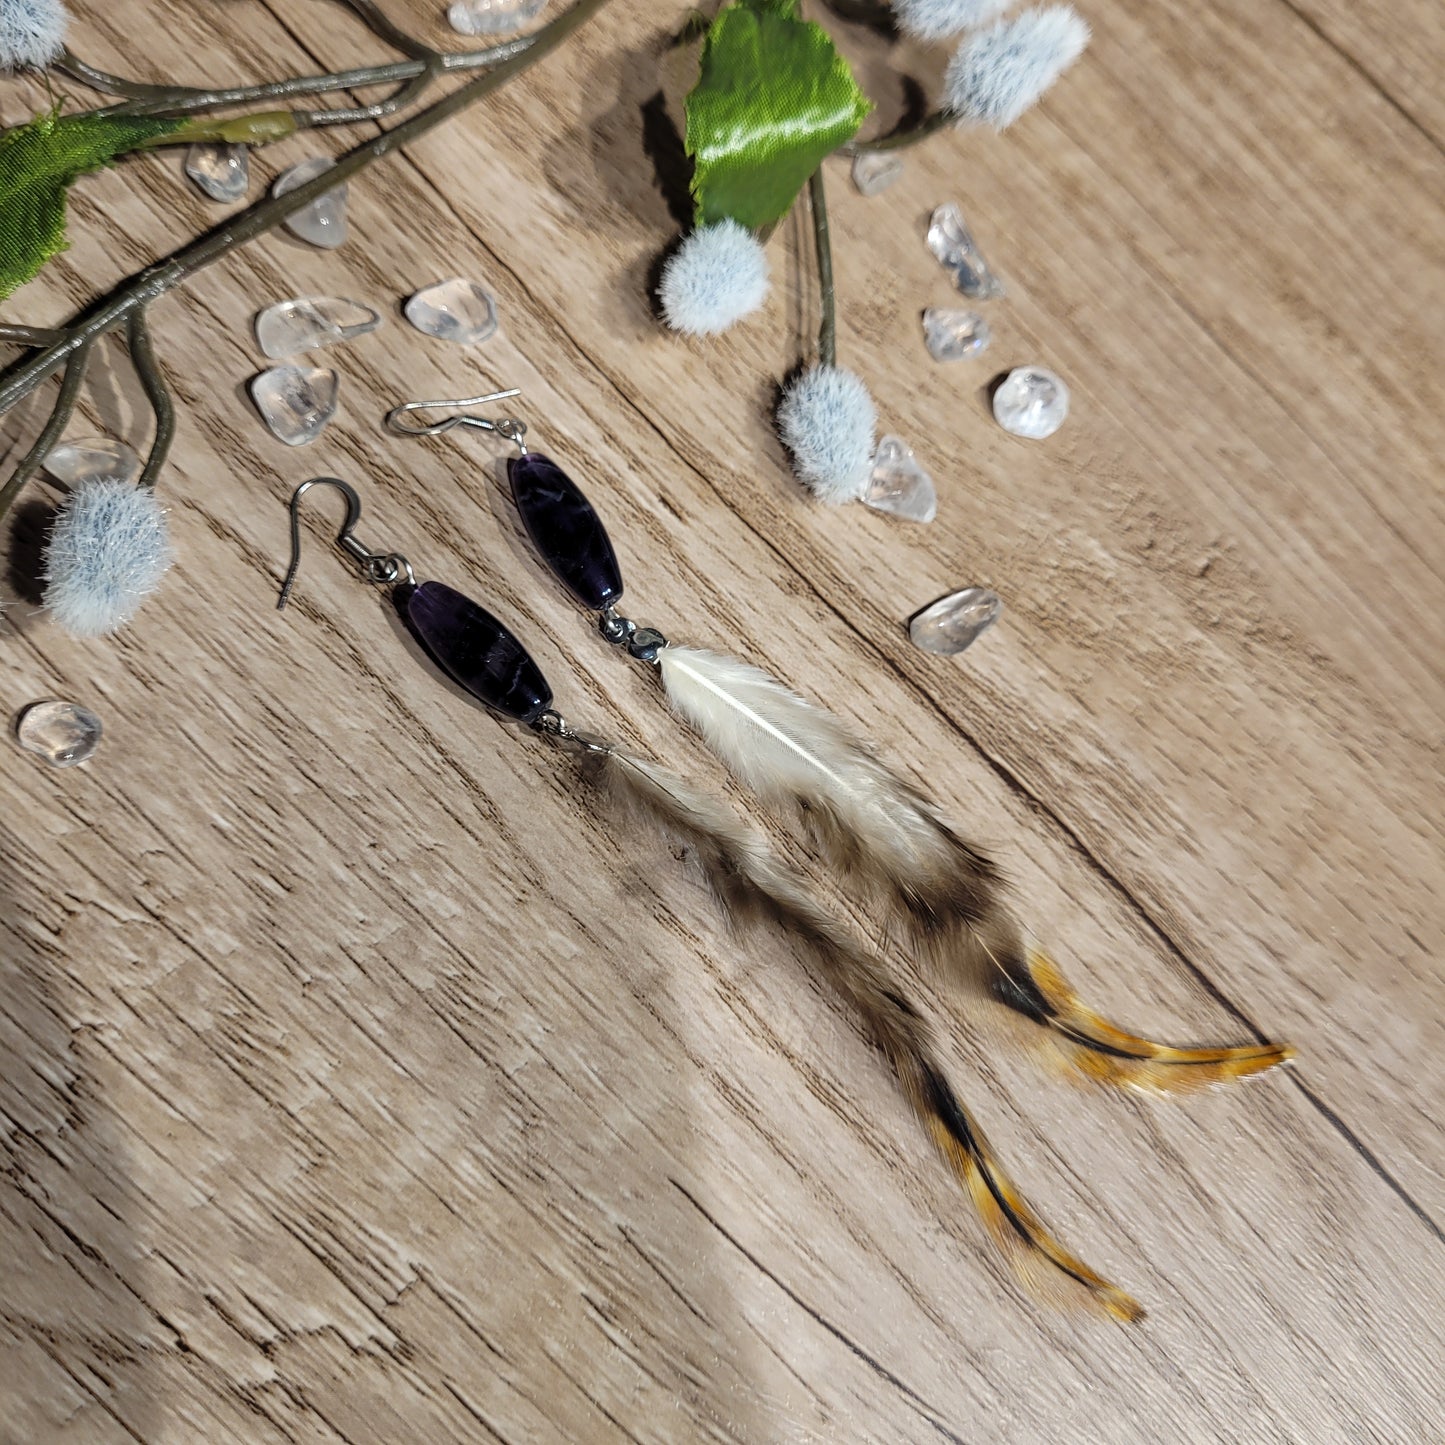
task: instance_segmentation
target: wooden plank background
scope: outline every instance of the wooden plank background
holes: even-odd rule
[[[1442,566],[1441,10],[1429,0],[1365,8],[1334,0],[1130,0],[1086,7],[1096,35],[1084,62],[1009,135],[947,138],[912,156],[898,188],[868,201],[830,164],[843,353],[941,484],[932,528],[809,504],[790,480],[765,411],[816,322],[807,230],[793,220],[770,243],[777,284],[766,313],[718,342],[688,345],[658,329],[645,280],[676,225],[644,144],[662,156],[689,61],[662,48],[685,6],[615,5],[560,55],[351,189],[352,240],[335,254],[269,237],[155,307],[156,337],[181,403],[180,439],[164,485],[180,557],[166,588],[116,640],[70,641],[29,600],[25,558],[53,495],[33,486],[17,519],[0,644],[4,710],[53,694],[94,705],[108,733],[91,765],[58,773],[5,749],[0,997],[0,1437],[7,1441],[1424,1441],[1439,1438],[1442,1306],[1440,776]],[[1236,1092],[1159,1105],[1080,1090],[1039,1069],[1022,1028],[930,991],[961,1086],[1029,1194],[1070,1243],[1151,1307],[1134,1330],[1050,1312],[1015,1289],[859,1033],[780,942],[736,942],[667,848],[600,815],[549,748],[500,725],[414,667],[383,607],[313,533],[294,608],[274,611],[291,488],[327,471],[360,484],[372,537],[517,619],[574,719],[637,741],[715,785],[719,769],[667,719],[651,679],[610,655],[532,561],[481,435],[408,444],[378,426],[395,399],[519,384],[535,441],[570,467],[611,520],[638,613],[671,633],[748,655],[855,721],[1007,863],[1029,925],[1103,1008],[1162,1037],[1288,1036],[1302,1052],[1294,1073]],[[83,0],[72,38],[87,59],[151,79],[218,80],[363,63],[379,49],[339,8],[316,0]],[[5,305],[5,319],[44,325],[216,218],[163,154],[79,184],[70,252]],[[388,311],[385,328],[337,353],[343,413],[313,448],[290,452],[265,434],[246,399],[257,307],[300,293],[355,295]],[[957,197],[1009,286],[986,365],[935,366],[922,348],[917,313],[951,294],[920,236],[930,207]],[[499,293],[502,334],[472,352],[425,340],[400,321],[398,298],[455,272]],[[1036,359],[1067,377],[1075,412],[1047,445],[1009,439],[986,414],[989,376]],[[924,601],[967,582],[999,589],[1006,621],[959,661],[912,651],[901,624]],[[839,27],[888,118],[899,108],[898,67],[935,77],[942,61]],[[115,357],[72,431],[145,435],[135,387]],[[262,179],[323,145],[341,149],[356,131],[297,139],[258,159]],[[440,38],[439,4],[388,0],[389,12]],[[36,85],[0,88],[7,124],[41,103]],[[6,424],[9,450],[39,423],[34,404]]]

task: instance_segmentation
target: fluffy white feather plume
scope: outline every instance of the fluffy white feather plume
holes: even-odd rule
[[[63,47],[69,16],[60,0],[0,0],[0,69],[11,70],[27,67],[44,67],[56,59]]]
[[[986,124],[1002,131],[1032,107],[1083,51],[1090,37],[1089,27],[1070,6],[1057,6],[1028,10],[1014,19],[1002,21],[963,40],[945,73],[943,106],[963,124]]]
[[[731,770],[764,798],[800,808],[833,862],[881,884],[896,895],[903,906],[940,931],[953,922],[980,924],[991,914],[998,876],[991,861],[958,838],[940,818],[931,803],[876,756],[838,718],[804,700],[767,673],[737,659],[693,648],[669,645],[658,657],[669,701],[700,733]]]
[[[61,508],[52,529],[46,555],[44,604],[64,629],[81,638],[112,632],[130,620],[148,595],[157,588],[173,560],[164,513],[152,491],[110,478],[78,483]]]
[[[668,326],[685,333],[707,337],[723,332],[762,306],[769,292],[769,269],[764,248],[755,234],[731,218],[693,231],[666,263],[658,293]]]
[[[923,40],[939,40],[986,23],[1007,9],[1012,0],[893,0],[892,8],[900,30]]]

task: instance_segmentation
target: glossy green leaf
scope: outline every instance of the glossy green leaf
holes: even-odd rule
[[[51,111],[28,123],[0,132],[0,300],[36,276],[48,260],[66,248],[66,192],[76,178],[107,166],[116,156],[175,131],[182,122],[173,119],[84,115],[65,117]]]
[[[853,137],[871,107],[825,29],[796,17],[796,0],[737,0],[720,11],[709,30],[702,52],[700,78],[686,101],[686,146],[694,161],[695,223],[703,225],[729,217],[756,231],[771,225],[784,215],[823,157]]]

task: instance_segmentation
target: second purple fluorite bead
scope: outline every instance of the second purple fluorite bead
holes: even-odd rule
[[[620,570],[609,538],[598,515],[575,483],[550,459],[533,451],[508,461],[508,473],[514,498],[529,536],[548,567],[578,601],[591,610],[601,611],[617,602],[624,592]]]

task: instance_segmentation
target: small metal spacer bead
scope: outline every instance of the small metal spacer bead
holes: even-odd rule
[[[659,653],[667,644],[667,638],[659,631],[648,626],[636,630],[627,644],[629,654],[638,660],[650,663],[656,662]]]

